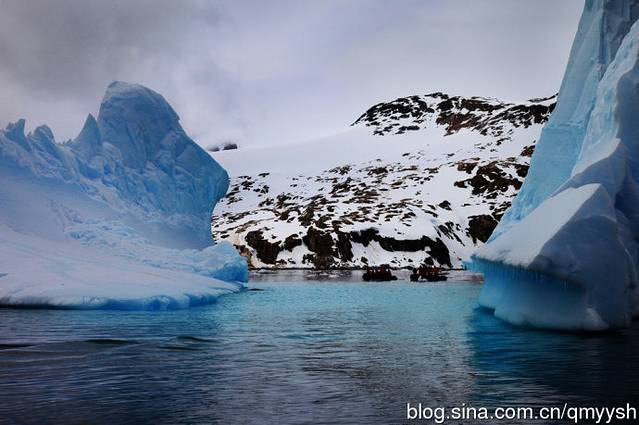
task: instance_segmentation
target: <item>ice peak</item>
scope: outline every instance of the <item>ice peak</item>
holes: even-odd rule
[[[97,122],[95,118],[92,114],[88,114],[82,129],[78,137],[79,137],[84,134],[88,133],[94,135],[95,137],[99,137],[99,131]]]
[[[30,135],[29,133],[29,137],[39,141],[49,141],[54,142],[54,136],[52,130],[46,125],[39,125]]]
[[[172,247],[201,247],[210,245],[209,224],[211,208],[226,192],[228,185],[228,175],[211,156],[188,137],[179,124],[177,115],[161,95],[140,85],[116,82],[110,84],[104,96],[97,119],[89,114],[77,138],[66,144],[54,144],[53,134],[47,126],[41,126],[25,137],[23,120],[8,125],[6,131],[0,131],[0,158],[29,170],[35,178],[46,177],[63,183],[74,182],[90,197],[98,202],[107,202],[113,211],[132,216],[133,224],[127,222],[128,226],[140,226],[140,233],[155,243]]]
[[[12,139],[24,139],[25,137],[24,133],[25,125],[25,119],[20,119],[13,123],[9,123],[6,127],[5,134]]]
[[[78,137],[67,144],[55,144],[49,127],[41,126],[25,136],[25,120],[19,120],[0,132],[0,271],[0,305],[45,306],[87,308],[162,309],[180,308],[212,301],[220,294],[239,290],[240,285],[216,280],[246,281],[246,262],[228,245],[211,246],[210,223],[211,207],[227,192],[228,174],[205,152],[182,131],[175,113],[160,95],[141,86],[117,82],[110,85],[105,95],[98,119],[88,116]]]
[[[126,164],[134,168],[143,168],[147,161],[153,159],[161,149],[166,148],[165,139],[171,140],[173,144],[177,140],[186,138],[183,130],[179,123],[179,117],[164,98],[159,94],[152,90],[137,84],[114,81],[108,87],[101,104],[97,120],[101,139],[113,145],[119,149]],[[176,137],[168,137],[169,133],[180,136]]]
[[[136,120],[142,121],[157,120],[165,124],[178,125],[179,117],[165,99],[158,93],[144,86],[120,81],[113,81],[108,87],[102,100],[98,117],[98,122],[111,118],[124,118],[125,113],[128,117],[127,121]]]
[[[101,144],[101,137],[97,122],[92,114],[88,114],[83,126],[78,136],[69,144],[73,149],[84,154],[92,154]]]

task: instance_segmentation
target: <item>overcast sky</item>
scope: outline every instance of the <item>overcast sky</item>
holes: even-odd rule
[[[513,99],[547,96],[558,90],[583,4],[577,0],[462,0],[313,0],[267,1],[125,0],[0,0],[0,124],[26,117],[29,130],[42,123],[49,124],[59,142],[76,136],[87,113],[97,113],[104,90],[112,79],[140,83],[160,92],[173,106],[190,136],[203,146],[230,139],[244,146],[287,143],[341,131],[373,104],[403,96],[435,91]]]

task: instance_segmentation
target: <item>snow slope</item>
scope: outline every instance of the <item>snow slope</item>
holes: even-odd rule
[[[215,237],[232,243],[247,257],[252,267],[303,267],[310,268],[355,267],[385,263],[401,266],[417,265],[424,262],[456,267],[486,240],[523,181],[536,139],[554,104],[554,97],[521,102],[505,102],[490,98],[450,96],[441,92],[403,98],[373,106],[348,129],[337,135],[292,145],[218,152],[211,154],[231,173],[231,188],[214,210],[212,227]]]
[[[480,303],[495,310],[495,315],[515,324],[574,330],[598,330],[628,326],[632,318],[639,313],[638,266],[639,214],[639,153],[637,149],[639,105],[639,1],[595,1],[586,3],[560,93],[556,111],[543,131],[533,158],[529,176],[513,204],[489,242],[476,252],[473,265],[486,273],[486,282],[480,297]]]
[[[174,111],[160,95],[144,87],[115,81],[107,88],[97,119],[89,115],[79,136],[66,144],[56,144],[49,128],[42,126],[25,136],[23,120],[8,125],[0,134],[0,282],[0,304],[7,305],[134,309],[179,308],[211,301],[221,294],[239,290],[247,275],[246,263],[228,243],[212,244],[209,231],[210,209],[227,191],[228,174],[185,134]]]

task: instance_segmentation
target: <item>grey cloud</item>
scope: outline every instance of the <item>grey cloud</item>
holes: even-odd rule
[[[204,145],[231,139],[246,144],[282,143],[340,131],[369,106],[385,99],[437,90],[517,99],[551,94],[558,88],[582,4],[573,0],[531,2],[506,0],[469,1],[357,0],[300,1],[100,0],[0,0],[0,123],[26,116],[31,127],[43,122],[50,124],[59,140],[75,136],[87,113],[96,111],[102,93],[111,80],[117,79],[145,84],[163,94],[180,115],[187,131]]]

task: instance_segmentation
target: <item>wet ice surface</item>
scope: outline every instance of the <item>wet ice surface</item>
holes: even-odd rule
[[[551,406],[564,403],[617,404],[639,400],[637,389],[639,350],[638,330],[595,336],[534,332],[510,327],[477,308],[476,300],[481,284],[465,281],[412,284],[407,282],[361,283],[356,272],[325,279],[301,271],[282,273],[261,273],[248,286],[258,290],[222,297],[217,304],[176,311],[156,312],[21,310],[0,310],[0,423],[163,423],[278,423],[405,423],[406,402],[451,407],[469,402],[475,406],[518,405]]]

